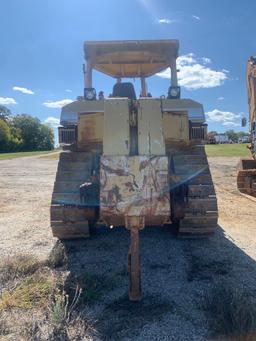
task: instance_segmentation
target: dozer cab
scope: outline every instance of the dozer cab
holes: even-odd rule
[[[190,99],[181,99],[177,78],[176,62],[179,44],[178,40],[158,40],[156,41],[121,41],[85,42],[84,47],[86,63],[84,67],[84,96],[62,108],[59,132],[59,141],[65,150],[61,153],[52,197],[51,212],[51,224],[53,235],[60,239],[88,237],[99,222],[110,227],[123,226],[130,230],[131,242],[129,252],[130,300],[140,300],[139,230],[147,226],[169,226],[176,229],[178,236],[201,236],[213,233],[217,225],[217,202],[203,143],[207,136],[207,126],[202,105]],[[148,92],[146,79],[170,67],[170,85],[165,96],[156,97]],[[116,79],[112,92],[108,98],[103,98],[102,90],[98,97],[92,81],[92,69],[99,71]],[[140,78],[141,93],[137,96],[132,83],[123,81],[124,78]]]
[[[239,192],[256,197],[256,57],[251,56],[248,60],[247,64],[246,75],[246,80],[248,96],[249,116],[250,138],[251,142],[248,147],[251,154],[251,158],[245,158],[241,159],[238,165],[237,185]],[[242,126],[246,126],[246,119],[242,118]]]

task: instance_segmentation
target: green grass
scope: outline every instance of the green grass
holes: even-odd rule
[[[228,156],[246,157],[250,157],[250,152],[247,147],[247,144],[217,144],[215,145],[205,145],[205,149],[208,156],[212,157],[219,156],[230,157]]]
[[[228,156],[246,157],[250,157],[250,153],[248,149],[246,148],[247,144],[218,144],[214,145],[205,145],[205,149],[208,156],[212,157],[219,156],[230,157]],[[57,151],[55,150],[51,151],[35,151],[29,152],[7,153],[0,153],[0,160],[2,160],[16,158],[20,157],[41,155],[42,158],[53,159],[58,159],[59,155],[58,153],[51,155],[54,151],[55,153]]]
[[[26,152],[8,153],[0,153],[0,160],[2,160],[16,158],[28,156],[40,155],[47,154],[54,152],[54,150],[52,151],[36,151]]]
[[[21,283],[14,287],[14,289],[9,291],[5,291],[0,298],[0,312],[4,310],[14,308],[18,308],[31,309],[35,307],[45,307],[49,304],[51,296],[56,288],[55,277],[50,273],[42,274],[44,273],[25,278]]]

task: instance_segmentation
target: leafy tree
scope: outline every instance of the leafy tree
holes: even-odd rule
[[[40,124],[40,130],[38,138],[38,150],[50,150],[54,149],[54,133],[52,128],[44,124]]]
[[[18,151],[22,150],[26,151],[35,150],[50,150],[54,148],[54,134],[52,128],[48,126],[41,123],[39,119],[26,114],[18,115],[10,119],[10,110],[0,105],[0,152]]]
[[[217,131],[211,131],[207,133],[208,138],[212,137],[218,134]]]
[[[8,150],[8,145],[11,139],[11,133],[9,125],[3,120],[1,118],[0,123],[0,151],[2,152]]]
[[[9,109],[6,107],[2,105],[0,105],[0,119],[5,120],[3,121],[8,121],[10,119],[11,113],[10,109]]]
[[[12,125],[5,121],[0,119],[0,152],[7,152],[18,151],[21,149],[22,145],[22,138],[19,129],[16,128],[12,126]]]
[[[16,151],[20,151],[22,149],[23,143],[23,142],[20,129],[19,129],[15,127],[11,124],[10,127],[11,134],[11,138],[10,142],[9,140],[8,151],[12,152]]]
[[[36,150],[37,148],[38,142],[38,138],[40,131],[40,121],[39,119],[26,114],[21,114],[23,115],[18,115],[13,118],[13,126],[18,129],[20,130],[23,143],[22,149],[27,151],[32,150]]]
[[[238,141],[238,134],[232,129],[225,132],[225,133],[231,141],[237,143]]]
[[[240,138],[244,136],[249,136],[249,133],[243,132],[241,131],[237,133],[239,139]]]
[[[228,138],[231,140],[236,143],[238,142],[239,138],[243,137],[244,136],[249,136],[249,133],[243,132],[244,131],[236,132],[233,130],[229,130],[224,133],[228,136]]]
[[[22,145],[22,149],[27,151],[34,150],[49,150],[54,148],[54,137],[53,132],[51,128],[45,125],[41,124],[39,119],[26,114],[21,114],[23,115],[18,115],[13,118],[13,125],[20,133],[23,142]]]

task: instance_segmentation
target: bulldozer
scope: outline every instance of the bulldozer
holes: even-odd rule
[[[256,57],[252,56],[248,59],[246,71],[246,80],[248,96],[249,115],[250,139],[251,141],[248,147],[252,156],[249,158],[244,158],[240,160],[238,165],[237,184],[238,190],[242,193],[252,196],[256,197]],[[242,126],[246,126],[246,120],[244,117],[242,120]]]
[[[178,84],[176,60],[178,56],[179,40],[167,40],[115,41],[90,41],[84,43],[85,62],[84,67],[84,95],[62,108],[59,131],[59,143],[64,147],[60,155],[51,204],[51,227],[54,236],[60,239],[69,239],[89,237],[101,223],[109,227],[122,226],[130,231],[130,246],[128,256],[128,261],[130,284],[129,294],[130,300],[137,301],[141,298],[139,242],[139,231],[145,227],[162,226],[173,229],[178,236],[208,236],[216,230],[218,216],[216,196],[204,147],[204,142],[207,138],[207,125],[202,104],[190,99],[181,99],[181,90]],[[170,68],[170,80],[166,95],[154,96],[148,90],[147,79]],[[92,80],[92,70],[96,70],[115,79],[112,92],[106,99],[101,88],[98,98]],[[139,78],[140,92],[137,97],[133,83],[126,80]]]

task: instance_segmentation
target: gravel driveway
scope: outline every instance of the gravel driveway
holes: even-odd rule
[[[236,188],[236,175],[235,168],[238,158],[215,157],[209,159],[217,194],[220,217],[218,231],[214,236],[208,239],[185,240],[172,237],[166,228],[147,228],[140,232],[143,300],[140,304],[129,303],[127,299],[127,275],[126,270],[129,233],[124,229],[115,228],[111,230],[101,227],[95,236],[83,241],[65,243],[69,258],[68,268],[72,278],[81,276],[81,273],[89,274],[100,281],[102,290],[97,301],[89,305],[88,310],[98,332],[100,340],[159,340],[192,341],[209,340],[209,333],[204,312],[201,307],[201,295],[214,283],[228,280],[239,285],[245,285],[253,291],[256,279],[256,243],[255,224],[256,201],[240,195]],[[58,160],[51,157],[26,157],[17,159],[0,161],[1,180],[0,185],[0,255],[3,256],[19,252],[31,252],[42,258],[46,258],[56,241],[52,238],[49,223],[49,209],[51,194]]]

